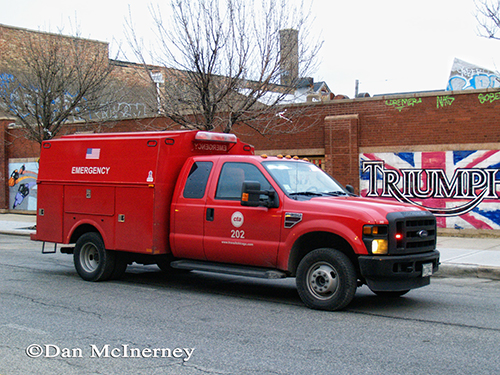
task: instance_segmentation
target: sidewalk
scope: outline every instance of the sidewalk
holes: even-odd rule
[[[0,214],[0,234],[5,234],[24,235],[29,236],[30,234],[35,232],[36,219],[36,215],[12,214]]]
[[[440,261],[441,263],[439,272],[436,273],[436,277],[473,277],[500,280],[500,238],[479,238],[447,237],[439,236],[437,247],[441,254]],[[35,232],[36,216],[34,215],[6,214],[0,214],[0,234],[28,235]]]
[[[438,236],[438,240],[437,249],[441,252],[440,261],[440,271],[435,275],[446,277],[450,276],[473,277],[486,278],[500,280],[500,238],[480,238],[448,237]]]

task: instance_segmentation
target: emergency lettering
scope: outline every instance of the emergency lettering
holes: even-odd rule
[[[74,174],[94,174],[105,175],[109,174],[110,167],[72,167],[71,173]]]
[[[220,151],[227,152],[228,148],[226,144],[220,144],[200,143],[195,143],[194,146],[196,150],[203,151]]]

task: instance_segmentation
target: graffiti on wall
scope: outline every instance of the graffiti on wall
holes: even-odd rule
[[[9,178],[8,182],[9,192],[9,208],[12,210],[36,211],[37,195],[37,187],[36,182],[38,174],[38,163],[33,161],[28,161],[22,162],[17,161],[13,162],[9,162]]]
[[[422,98],[402,98],[398,99],[394,99],[386,100],[385,103],[387,106],[391,106],[395,108],[400,112],[406,107],[412,107],[416,105],[417,104],[422,103]]]
[[[475,89],[498,88],[500,87],[500,77],[497,73],[466,62],[462,60],[455,58],[453,64],[446,89],[447,91],[462,90]]]
[[[450,96],[437,96],[436,105],[437,108],[443,108],[452,105],[455,99],[454,97]]]
[[[500,169],[500,150],[474,150],[468,151],[405,152],[397,153],[368,153],[360,154],[360,190],[362,196],[379,197],[419,206],[426,208],[437,216],[438,227],[461,229],[500,229]]]
[[[102,120],[100,121],[115,119],[121,119],[143,117],[147,116],[148,114],[147,106],[143,103],[132,103],[122,102],[120,103],[116,103],[101,110],[92,113],[91,118],[92,119]]]
[[[491,103],[497,100],[500,100],[500,92],[496,92],[494,93],[490,93],[480,94],[478,95],[478,99],[480,104],[489,103]]]
[[[74,98],[78,95],[69,92],[65,92],[61,97],[58,97],[53,100],[54,116],[61,112],[69,111],[69,115],[65,122],[72,123],[86,120],[99,121],[144,117],[148,115],[147,105],[139,101],[135,103],[123,102],[103,105],[101,109],[88,114],[83,115],[85,109],[80,106],[73,107]],[[31,97],[29,93],[23,94],[20,86],[16,79],[12,74],[4,73],[0,73],[0,98],[3,98],[8,104],[6,109],[15,115],[18,114],[24,118],[29,116],[36,112],[34,105],[36,98]],[[82,104],[88,99],[82,97]]]

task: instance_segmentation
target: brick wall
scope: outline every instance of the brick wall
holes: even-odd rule
[[[322,104],[302,104],[305,109],[300,121],[306,130],[300,133],[259,135],[247,127],[238,126],[233,130],[241,139],[254,145],[258,152],[272,151],[281,153],[306,151],[306,153],[322,151],[327,158],[327,169],[336,175],[346,174],[345,163],[335,163],[335,157],[347,157],[347,150],[352,155],[360,152],[381,151],[403,151],[432,148],[436,150],[462,149],[475,145],[483,145],[500,144],[500,92],[485,90],[478,91],[427,93],[419,95],[375,97],[350,100],[336,100]],[[68,125],[62,134],[80,131],[112,132],[123,131],[137,131],[167,129],[172,123],[163,117],[114,121],[104,124],[78,124]],[[8,150],[9,157],[25,157],[37,148],[28,147],[22,140],[22,129],[11,129],[7,140],[12,143]],[[349,164],[352,171],[352,160]]]
[[[313,124],[304,133],[262,136],[248,130],[236,129],[236,133],[244,140],[253,144],[258,152],[315,149],[324,149],[328,171],[341,181],[356,183],[352,179],[351,173],[353,161],[361,151],[366,152],[389,150],[397,152],[425,149],[444,150],[463,150],[478,146],[491,148],[500,146],[500,92],[487,90],[427,93],[408,95],[378,97],[349,100],[336,100],[322,104],[310,105],[304,115],[304,121]],[[336,163],[341,157],[343,162]]]
[[[325,168],[327,173],[334,175],[339,182],[344,185],[350,184],[357,187],[358,175],[358,154],[359,152],[358,141],[359,125],[358,127],[359,115],[339,115],[325,117],[324,129],[325,135]]]
[[[247,127],[238,126],[233,130],[243,141],[253,144],[258,153],[264,152],[270,154],[284,153],[322,159],[324,168],[343,184],[351,184],[360,193],[360,159],[363,155],[391,153],[413,153],[420,155],[424,152],[431,153],[467,150],[500,150],[500,91],[486,90],[426,93],[409,95],[396,95],[381,97],[336,100],[318,104],[305,104],[297,106],[303,113],[299,121],[304,131],[300,133],[288,133],[261,135]],[[66,132],[85,131],[127,131],[167,129],[171,123],[162,117],[111,122],[106,127],[101,124],[75,124],[66,126]],[[18,129],[7,129],[4,120],[1,138],[4,144],[0,151],[0,160],[5,166],[10,158],[37,157],[38,146],[22,140],[22,131]],[[7,208],[5,187],[0,199],[0,208]],[[500,216],[500,199],[489,210],[498,208]],[[6,174],[0,178],[5,186]],[[270,119],[278,124],[279,119]]]
[[[6,133],[6,129],[8,125],[9,121],[8,119],[0,118],[0,210],[7,208],[8,204],[7,184],[8,164],[8,158],[7,154],[5,137]]]

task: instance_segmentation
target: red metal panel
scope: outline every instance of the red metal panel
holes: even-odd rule
[[[38,195],[37,228],[36,240],[58,243],[62,242],[63,234],[62,232],[63,228],[63,185],[53,184],[38,184]]]
[[[114,210],[115,200],[114,193],[115,187],[109,187],[90,185],[82,185],[74,186],[70,185],[65,187],[64,194],[64,211],[67,213],[77,213],[99,215],[110,216],[114,215]]]
[[[116,205],[115,246],[117,250],[121,250],[149,254],[158,253],[158,249],[153,249],[153,222],[154,200],[154,189],[146,187],[122,187],[116,189]]]

